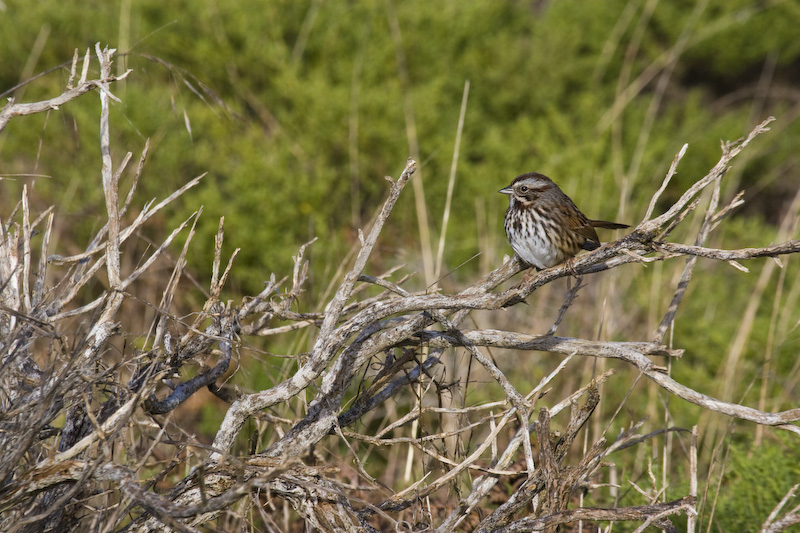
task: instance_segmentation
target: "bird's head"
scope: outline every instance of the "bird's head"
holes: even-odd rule
[[[500,193],[509,195],[512,199],[524,205],[527,205],[536,201],[540,195],[556,187],[558,187],[547,176],[537,173],[526,173],[515,178],[510,185],[498,191]]]

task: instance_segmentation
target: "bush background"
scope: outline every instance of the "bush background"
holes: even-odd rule
[[[456,290],[498,265],[509,251],[501,227],[507,199],[495,192],[521,172],[538,171],[553,177],[590,217],[637,223],[680,146],[689,142],[689,150],[662,201],[666,205],[718,160],[720,139],[736,139],[770,114],[778,117],[770,133],[757,139],[726,177],[723,204],[743,188],[747,202],[711,236],[711,247],[763,246],[777,240],[782,222],[790,229],[797,209],[800,90],[800,4],[790,1],[685,1],[373,2],[273,1],[201,2],[20,2],[0,2],[0,90],[22,102],[58,95],[68,79],[68,68],[59,68],[9,93],[19,82],[70,60],[98,41],[119,49],[118,66],[135,72],[112,90],[122,99],[111,116],[115,162],[151,138],[151,153],[136,200],[161,198],[196,175],[209,172],[201,186],[187,193],[177,209],[147,228],[156,237],[201,205],[205,207],[189,263],[199,282],[206,286],[219,216],[226,216],[226,247],[242,248],[228,290],[232,299],[256,292],[271,272],[288,273],[297,247],[314,236],[311,291],[304,295],[306,307],[322,308],[326,288],[387,191],[383,175],[397,175],[416,144],[423,194],[416,198],[409,187],[383,234],[371,274],[403,263],[417,290],[428,286],[423,250],[438,243],[464,82],[470,87],[442,271],[446,273],[481,252],[443,281],[444,290]],[[671,369],[677,380],[703,392],[772,411],[798,405],[798,268],[788,257],[782,271],[761,260],[749,263],[750,274],[704,261],[677,318],[670,342],[688,351]],[[5,220],[18,200],[23,184],[33,188],[38,209],[56,204],[59,254],[76,253],[86,246],[85,237],[104,217],[98,158],[97,101],[84,97],[57,112],[15,120],[0,134],[0,212]],[[796,440],[703,414],[694,406],[667,402],[650,383],[635,391],[647,400],[625,406],[631,415],[610,430],[649,414],[654,425],[701,426],[703,465],[711,491],[723,487],[713,522],[726,531],[747,519],[757,526],[800,475],[779,465],[800,463]],[[650,337],[664,313],[683,261],[644,267],[637,265],[592,278],[559,334],[628,340]],[[480,323],[543,334],[559,307],[565,286],[557,284],[535,294],[530,306],[509,312],[504,324]],[[244,388],[265,388],[287,371],[283,362],[262,356],[234,376]],[[517,380],[538,381],[558,358],[501,354]],[[188,406],[210,438],[225,406],[209,401]],[[612,414],[635,375],[607,387],[603,408]],[[755,484],[764,485],[766,495],[746,515],[738,502]],[[720,450],[731,445],[735,474],[721,472]],[[303,341],[289,338],[262,348],[278,354]],[[678,466],[667,474],[676,493],[685,488]],[[430,238],[419,233],[420,204],[429,222]],[[575,367],[575,380],[597,370],[588,362]],[[148,317],[130,316],[145,335]],[[186,292],[186,309],[203,297]],[[657,449],[648,450],[658,471]]]

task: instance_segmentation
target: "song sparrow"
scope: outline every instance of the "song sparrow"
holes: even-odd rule
[[[622,229],[629,225],[597,220],[590,220],[578,209],[570,198],[548,177],[538,173],[528,173],[516,177],[509,186],[503,188],[499,192],[510,196],[510,204],[505,216],[505,229],[508,240],[516,254],[527,263],[539,269],[549,268],[568,260],[575,256],[581,249],[594,250],[601,244],[594,228]]]

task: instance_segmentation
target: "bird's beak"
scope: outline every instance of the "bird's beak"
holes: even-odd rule
[[[512,195],[513,193],[513,191],[511,187],[509,186],[499,190],[498,192],[503,194]]]

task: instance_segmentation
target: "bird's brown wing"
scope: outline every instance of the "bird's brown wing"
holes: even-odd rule
[[[594,250],[600,246],[599,238],[593,226],[589,224],[587,220],[587,224],[579,227],[573,228],[573,231],[586,240],[581,247],[585,250]]]
[[[561,211],[567,227],[581,239],[587,241],[578,245],[588,250],[596,249],[599,245],[599,239],[592,223],[574,204],[570,202],[571,205],[558,205]]]

